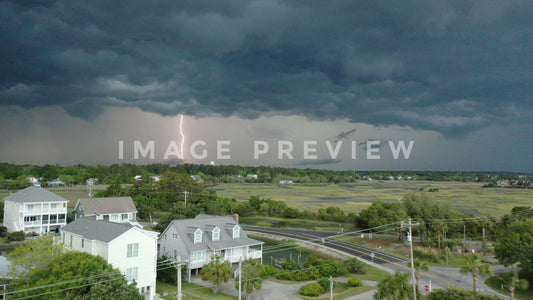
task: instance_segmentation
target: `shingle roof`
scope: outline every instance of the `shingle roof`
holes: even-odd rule
[[[203,214],[193,219],[184,219],[172,221],[168,228],[171,227],[177,232],[183,242],[185,247],[189,252],[205,250],[215,250],[224,249],[249,245],[256,245],[264,243],[247,237],[246,233],[240,228],[240,238],[233,239],[232,230],[222,230],[220,232],[218,241],[212,241],[210,232],[215,226],[220,229],[229,227],[232,229],[237,224],[232,216],[211,216]],[[194,231],[199,227],[203,232],[202,242],[200,243],[194,244]]]
[[[131,197],[109,197],[105,198],[82,198],[78,200],[78,205],[82,205],[85,215],[101,214],[122,213],[126,213],[137,212],[136,208]]]
[[[92,240],[96,240],[101,241],[107,243],[113,240],[134,227],[128,224],[117,223],[99,220],[95,220],[84,218],[78,218],[78,219],[62,227],[61,230],[79,235],[87,239]]]
[[[26,188],[8,196],[3,199],[16,202],[31,202],[35,203],[40,202],[64,202],[68,200],[41,187],[35,186],[31,186]]]

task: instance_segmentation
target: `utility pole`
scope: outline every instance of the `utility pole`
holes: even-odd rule
[[[184,205],[186,208],[187,202],[187,195],[191,193],[189,192],[185,190],[186,191],[181,192],[184,194]]]
[[[239,260],[239,284],[238,299],[241,300],[242,288],[242,256]]]
[[[413,249],[412,242],[413,244],[412,227],[411,219],[408,220],[409,228],[409,234],[410,250],[411,270],[412,276],[413,296],[414,298],[412,299],[416,300],[417,299],[416,290],[416,281],[414,265]],[[416,225],[418,224],[413,224]]]
[[[332,278],[332,276],[330,276],[330,300],[333,300],[333,290],[334,286]]]
[[[178,264],[177,267],[177,298],[178,300],[182,300],[182,290],[181,273],[181,264]]]
[[[485,257],[486,253],[486,249],[485,234],[485,225],[483,225],[482,229],[483,241],[482,246],[483,254]]]
[[[463,227],[464,234],[463,243],[463,253],[467,252],[466,251],[466,224],[464,224]]]

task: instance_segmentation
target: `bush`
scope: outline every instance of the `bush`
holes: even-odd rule
[[[329,291],[330,289],[330,282],[329,278],[325,277],[322,277],[318,279],[317,282],[319,284],[323,287],[325,291]]]
[[[0,237],[6,237],[7,233],[7,228],[4,226],[0,226]]]
[[[349,278],[347,282],[347,285],[351,287],[355,287],[362,286],[363,284],[361,280],[354,278]]]
[[[21,241],[25,240],[25,233],[22,231],[18,231],[16,232],[12,232],[7,234],[7,239],[10,241]]]
[[[282,263],[282,268],[285,270],[293,271],[295,270],[299,270],[300,268],[300,266],[295,260],[291,259],[290,260],[286,260],[286,261]]]
[[[278,270],[276,267],[269,265],[264,265],[264,268],[263,277],[275,276],[277,274]]]
[[[303,286],[300,288],[299,293],[300,295],[307,296],[315,297],[320,295],[323,293],[325,293],[325,289],[318,283],[317,282],[313,282]]]
[[[365,263],[361,261],[356,258],[352,258],[347,260],[343,261],[343,267],[347,269],[349,273],[360,274],[365,274],[367,265]]]

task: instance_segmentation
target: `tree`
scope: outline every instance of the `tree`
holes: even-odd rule
[[[502,281],[504,285],[509,291],[511,300],[513,300],[515,296],[515,290],[518,289],[524,290],[528,288],[529,284],[527,280],[523,279],[520,279],[517,271],[507,271],[509,272],[505,272],[498,276]]]
[[[480,275],[485,276],[492,274],[492,270],[489,264],[482,262],[480,257],[476,254],[472,254],[465,257],[465,265],[460,268],[460,272],[463,274],[471,273],[473,281],[473,291],[477,291],[477,282]]]
[[[416,284],[417,290],[419,286],[419,282],[421,271],[428,271],[429,269],[427,262],[425,262],[419,259],[414,259],[414,264],[415,274]],[[411,267],[411,263],[409,261],[408,266]]]
[[[378,283],[377,287],[377,291],[374,295],[374,299],[400,300],[408,300],[412,298],[412,290],[410,287],[408,274],[397,272],[394,274],[390,274]]]
[[[529,218],[513,218],[512,220],[499,226],[496,236],[497,236],[496,242],[494,246],[496,256],[502,264],[507,266],[519,262],[522,268],[529,273],[533,273],[533,219]]]
[[[13,283],[17,285],[16,297],[23,297],[45,299],[102,299],[141,300],[145,298],[138,291],[134,284],[128,284],[123,275],[109,264],[101,257],[82,252],[74,251],[70,251],[56,256],[44,267],[31,269],[25,276],[14,279]],[[36,254],[34,250],[30,254]]]
[[[222,283],[226,282],[230,279],[233,269],[228,261],[222,261],[222,255],[213,255],[210,262],[202,268],[201,275],[202,280],[208,281],[214,284],[213,289],[214,294],[218,293],[219,285]]]
[[[264,268],[257,259],[246,259],[242,264],[242,281],[241,279],[242,286],[242,290],[246,291],[247,295],[247,300],[250,300],[254,291],[261,289],[263,281],[263,277],[262,276],[264,272]],[[239,280],[236,276],[235,281],[236,287],[238,290]]]
[[[9,275],[13,277],[20,277],[33,269],[43,269],[55,258],[62,254],[65,249],[63,243],[60,243],[56,237],[52,234],[47,234],[34,239],[30,239],[25,243],[16,247],[13,251],[8,254],[8,259],[11,263],[11,270]]]

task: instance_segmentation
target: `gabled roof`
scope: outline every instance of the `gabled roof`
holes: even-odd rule
[[[96,240],[101,241],[107,243],[113,240],[131,229],[136,227],[127,224],[110,222],[106,221],[99,220],[95,220],[84,218],[78,218],[78,219],[62,227],[60,231],[64,231],[79,235],[86,239],[92,240]]]
[[[179,235],[180,239],[176,240],[176,242],[181,241],[185,245],[180,245],[189,252],[207,250],[216,250],[251,245],[258,245],[264,243],[247,237],[246,233],[241,228],[240,237],[233,240],[232,231],[230,230],[220,230],[218,241],[212,241],[211,231],[216,227],[220,229],[229,227],[231,229],[237,226],[241,227],[235,221],[232,216],[213,216],[202,214],[193,219],[187,219],[173,220],[159,238],[164,238],[165,234],[170,228]],[[199,229],[208,236],[203,237],[201,243],[194,244],[194,232]]]
[[[4,198],[5,200],[24,203],[27,202],[31,203],[50,202],[68,202],[68,200],[39,186],[31,186],[26,188],[8,196]]]
[[[83,208],[83,211],[86,216],[97,214],[128,213],[137,212],[136,208],[131,197],[108,197],[104,198],[83,198],[79,199],[76,205],[77,209],[80,204]]]

